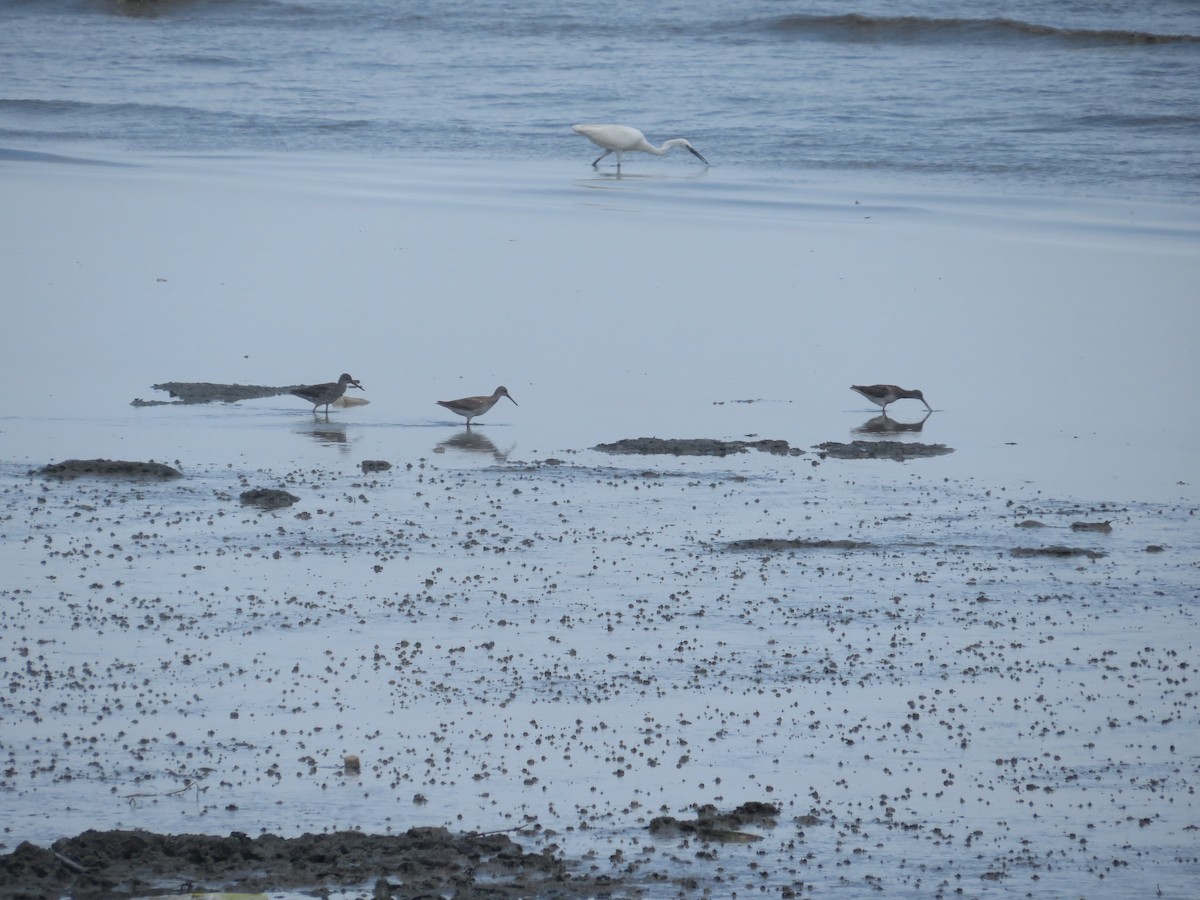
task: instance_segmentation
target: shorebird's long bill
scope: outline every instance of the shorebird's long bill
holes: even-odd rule
[[[509,399],[515,404],[513,405],[519,405],[509,394],[505,394],[508,398]]]
[[[710,165],[709,164],[706,159],[693,147],[688,146],[688,150],[699,159],[706,165]]]
[[[364,389],[359,381],[355,380],[348,383],[348,386],[356,388],[362,390]]]

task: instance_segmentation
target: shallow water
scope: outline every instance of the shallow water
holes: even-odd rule
[[[245,0],[238,2],[71,0],[9,0],[0,6],[0,146],[56,151],[78,146],[115,151],[205,153],[321,152],[376,157],[591,161],[591,147],[568,130],[576,122],[629,122],[656,142],[688,136],[713,163],[835,179],[880,174],[968,190],[1197,200],[1200,183],[1194,150],[1200,130],[1195,101],[1200,15],[1189,0],[1133,5],[1090,0],[1061,3],[913,0],[900,9],[889,3],[749,2],[627,3],[586,0],[571,5],[530,0],[517,4],[372,0]]]
[[[429,452],[454,420],[432,402],[508,387],[521,407],[504,402],[483,420],[501,451],[518,425],[521,455],[545,455],[638,435],[782,438],[804,448],[866,426],[879,413],[847,386],[890,381],[923,388],[936,410],[919,434],[962,451],[939,463],[952,475],[978,474],[980,453],[993,475],[1087,497],[1170,500],[1191,494],[1195,424],[1168,387],[1195,375],[1191,337],[1200,321],[1193,297],[1197,220],[1191,207],[1092,201],[911,193],[911,187],[876,180],[835,184],[659,162],[658,167],[619,180],[566,165],[370,165],[342,157],[272,157],[244,160],[121,158],[114,167],[15,160],[2,173],[12,215],[0,222],[12,258],[10,327],[0,341],[12,372],[34,373],[0,418],[11,458],[42,461],[46,455],[119,455],[135,425],[141,454],[167,459],[259,452],[244,442],[246,425],[274,445],[307,428],[302,404],[289,398],[249,402],[232,409],[135,409],[125,405],[165,380],[291,384],[330,380],[347,370],[364,381],[370,406],[331,420],[364,453]],[[94,426],[90,454],[63,439],[81,418]],[[893,421],[916,425],[926,410],[905,400],[889,408]],[[319,443],[292,441],[293,452],[320,459]]]
[[[1196,879],[1196,613],[1195,426],[1160,388],[1191,373],[1195,219],[1190,209],[1024,198],[915,196],[882,183],[827,186],[674,167],[620,180],[553,166],[378,166],[320,159],[119,159],[127,167],[10,160],[1,187],[23,215],[2,217],[19,306],[1,340],[6,364],[28,376],[3,416],[3,609],[5,843],[44,842],[91,827],[214,832],[534,828],[526,840],[643,884],[649,896],[833,890],[918,897],[962,887],[966,894],[1187,895]],[[202,406],[130,407],[169,379],[290,385],[346,371],[363,380],[369,404],[315,416],[294,397]],[[781,804],[780,823],[751,845],[650,838],[652,817],[757,800]],[[796,458],[753,453],[721,458],[607,456],[596,443],[639,436],[783,439],[809,452]],[[29,470],[70,456],[176,460],[185,478],[164,484],[47,480]],[[863,432],[877,416],[847,385],[888,379],[923,388],[935,409],[919,431]],[[906,463],[821,459],[813,444],[873,437],[948,444],[955,453]],[[432,401],[490,390],[502,382],[514,395],[468,432]],[[725,542],[760,537],[869,541],[855,551],[731,552]],[[290,509],[265,514],[239,505],[241,490],[281,486],[302,498]],[[1060,544],[1103,552],[1094,559],[1014,559],[1012,549]],[[913,401],[889,412],[915,426],[925,410]],[[1071,523],[1107,520],[1113,533],[1071,532]],[[364,459],[390,460],[391,471],[363,474]],[[341,769],[351,752],[364,763],[359,777]]]

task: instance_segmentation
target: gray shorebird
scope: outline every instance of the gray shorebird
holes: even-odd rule
[[[855,391],[871,402],[879,406],[886,412],[886,407],[891,403],[900,399],[918,399],[925,405],[928,410],[933,411],[919,390],[907,390],[894,385],[886,384],[864,385],[852,385],[851,389]]]
[[[476,396],[444,401],[435,401],[440,405],[449,410],[466,418],[466,424],[469,428],[472,418],[482,415],[490,410],[498,401],[502,397],[508,397],[514,404],[518,405],[504,386],[500,386],[489,396]]]
[[[336,382],[308,385],[295,388],[290,393],[314,404],[313,413],[315,414],[320,406],[325,406],[327,415],[329,405],[340,398],[345,394],[347,387],[352,387],[362,390],[362,385],[349,374],[343,373]]]

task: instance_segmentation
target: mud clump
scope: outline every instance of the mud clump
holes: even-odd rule
[[[596,445],[593,449],[610,454],[626,454],[722,457],[754,450],[778,455],[797,456],[805,453],[804,449],[791,447],[787,441],[766,439],[754,441],[709,439],[704,438],[682,439],[667,439],[652,437],[639,437]]]
[[[167,480],[182,477],[182,472],[168,465],[151,461],[134,461],[99,459],[70,459],[59,463],[48,464],[38,471],[44,476],[66,479],[81,477],[109,477],[157,480]]]
[[[153,389],[167,392],[173,400],[145,400],[138,398],[131,401],[131,405],[139,407],[186,404],[201,404],[215,402],[233,403],[239,401],[287,394],[299,386],[269,386],[213,383],[203,382],[167,382],[153,385]]]
[[[762,827],[774,827],[781,808],[772,804],[760,802],[748,802],[729,812],[720,812],[715,806],[708,804],[697,807],[695,819],[685,820],[670,816],[655,817],[646,828],[651,834],[667,836],[681,834],[697,835],[701,840],[725,843],[748,843],[762,840],[761,836],[739,830],[748,825],[756,825]]]
[[[1045,547],[1036,548],[1022,547],[1015,548],[1010,552],[1013,557],[1026,558],[1043,556],[1054,558],[1067,558],[1085,556],[1093,560],[1106,556],[1105,552],[1084,548],[1070,547],[1062,545],[1053,545]]]
[[[769,551],[805,550],[809,549],[818,550],[832,549],[837,550],[848,550],[867,549],[875,546],[869,542],[859,542],[841,539],[834,540],[824,539],[811,540],[807,539],[754,538],[731,541],[725,545],[726,549],[734,551],[762,550]]]
[[[239,499],[243,505],[253,506],[268,510],[278,509],[288,507],[299,501],[299,497],[283,490],[266,488],[254,488],[241,493]]]
[[[23,843],[0,861],[0,900],[66,895],[96,898],[118,898],[160,893],[167,889],[192,893],[216,891],[247,893],[286,890],[328,891],[373,885],[373,897],[441,896],[452,885],[454,897],[505,900],[527,897],[577,898],[603,896],[620,887],[614,880],[572,875],[564,861],[547,853],[527,853],[505,834],[454,834],[441,827],[425,827],[397,835],[369,835],[353,831],[288,838],[267,834],[254,838],[235,832],[226,837],[202,835],[166,835],[137,830],[91,831],[57,841],[50,849]]]
[[[816,445],[823,458],[830,457],[837,459],[891,459],[896,461],[939,456],[955,452],[944,444],[928,444],[912,442],[855,440],[849,443],[833,442],[826,442]]]
[[[372,473],[385,471],[389,470],[393,467],[391,463],[385,460],[364,460],[359,464],[364,473]]]
[[[1080,521],[1072,523],[1071,528],[1072,531],[1083,532],[1112,533],[1111,521],[1093,522],[1084,522]]]

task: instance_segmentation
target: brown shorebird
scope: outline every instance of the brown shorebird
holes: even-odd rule
[[[444,401],[435,401],[440,405],[449,410],[466,418],[468,428],[472,418],[482,415],[490,410],[501,397],[508,397],[514,404],[518,405],[504,386],[500,386],[489,396],[476,396]]]
[[[851,389],[855,391],[873,403],[879,406],[886,412],[886,407],[891,403],[900,399],[917,399],[926,405],[927,409],[932,410],[920,390],[906,390],[895,385],[885,384],[867,385],[852,385]]]
[[[336,382],[308,385],[295,388],[290,393],[314,404],[313,414],[316,414],[318,408],[323,405],[328,415],[329,405],[343,396],[348,386],[363,390],[362,385],[349,374],[343,373]]]

